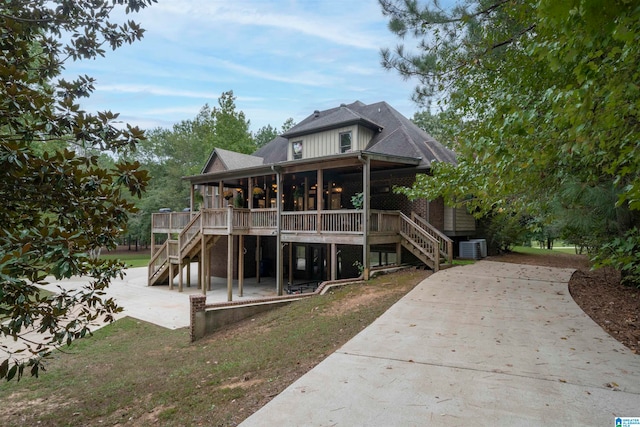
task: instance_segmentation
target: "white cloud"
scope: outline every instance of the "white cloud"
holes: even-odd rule
[[[151,18],[149,22],[143,22],[143,27],[152,30],[158,29],[164,32],[167,37],[180,37],[181,33],[194,31],[202,33],[223,29],[234,32],[233,25],[274,28],[283,31],[290,37],[295,34],[309,36],[340,45],[371,50],[378,50],[382,39],[377,31],[367,29],[368,24],[381,22],[381,17],[354,8],[343,10],[349,3],[335,2],[330,10],[323,14],[304,11],[290,4],[289,7],[281,2],[256,1],[216,2],[205,0],[172,0],[154,5],[143,13]],[[306,3],[303,7],[307,9],[311,6],[319,6]],[[358,19],[354,19],[353,13],[359,14]],[[199,23],[194,25],[194,20]]]

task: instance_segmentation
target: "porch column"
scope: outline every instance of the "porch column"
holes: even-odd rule
[[[362,221],[363,243],[363,279],[368,281],[370,270],[370,261],[369,256],[370,252],[369,247],[369,227],[370,205],[370,158],[363,156],[363,202],[363,216]]]
[[[281,234],[282,224],[282,180],[280,171],[275,171],[276,173],[276,178],[277,192],[276,196],[277,218],[276,243],[276,289],[277,295],[283,295],[283,275],[282,242]]]
[[[248,202],[248,207],[249,209],[253,209],[253,198],[254,200],[253,193],[253,177],[249,177],[251,178],[248,178],[248,192],[247,196]]]
[[[232,293],[233,271],[233,235],[229,234],[227,236],[228,241],[227,262],[227,297],[228,301],[232,301]]]
[[[224,201],[223,203],[224,197],[224,185],[223,181],[220,181],[218,185],[218,208],[223,208],[224,206]]]
[[[195,193],[195,187],[196,186],[192,185],[190,187],[190,212],[194,212],[195,210],[195,203],[194,199]]]
[[[317,231],[319,234],[322,230],[322,220],[321,216],[323,208],[323,170],[318,168],[317,175],[316,201],[317,213]]]
[[[179,272],[178,289],[179,292],[183,292],[183,269],[184,265],[181,259],[179,259],[178,270]]]
[[[402,261],[401,263],[402,244],[399,242],[397,243],[396,244],[396,263],[397,265],[401,265]]]
[[[309,186],[308,177],[304,176],[304,186],[303,201],[303,205],[302,210],[306,211],[309,210]]]
[[[239,235],[238,238],[238,288],[239,296],[242,297],[243,295],[243,291],[244,269],[244,235]]]

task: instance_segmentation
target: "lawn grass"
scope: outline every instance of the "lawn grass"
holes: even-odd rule
[[[512,251],[525,254],[547,254],[560,253],[575,254],[575,248],[571,247],[572,248],[566,247],[557,247],[551,250],[545,249],[541,249],[536,247],[520,246],[515,246]]]
[[[103,259],[113,260],[117,259],[125,263],[126,263],[127,267],[133,268],[136,267],[144,267],[148,265],[150,258],[150,254],[146,251],[144,252],[121,253],[117,254],[103,254],[99,257]]]
[[[227,327],[193,344],[189,343],[188,330],[182,329],[173,331],[130,318],[125,318],[99,330],[91,337],[77,341],[63,354],[57,354],[39,379],[25,377],[19,383],[13,382],[0,385],[0,400],[3,404],[0,420],[2,426],[156,425],[236,425],[372,322],[427,275],[426,271],[412,270],[378,277],[366,283],[350,285],[332,290],[325,295],[299,301]]]

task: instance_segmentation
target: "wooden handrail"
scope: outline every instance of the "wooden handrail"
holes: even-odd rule
[[[178,238],[179,244],[179,255],[186,247],[201,231],[202,227],[202,215],[199,210],[192,218],[189,222],[181,231]],[[196,230],[192,230],[195,228]]]
[[[440,254],[446,258],[448,263],[451,264],[453,263],[453,240],[451,239],[427,221],[418,215],[414,211],[411,214],[411,219],[416,223],[439,242],[438,246],[440,251]]]
[[[165,241],[151,258],[148,265],[148,275],[149,283],[156,273],[161,269],[165,262],[167,262],[169,258],[168,247],[169,240]]]
[[[423,228],[404,214],[400,213],[401,222],[400,227],[400,234],[406,239],[415,247],[434,263],[434,271],[439,271],[440,265],[439,240],[430,234]]]

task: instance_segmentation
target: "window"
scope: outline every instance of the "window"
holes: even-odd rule
[[[351,132],[343,132],[345,133],[340,133],[339,137],[340,139],[340,153],[345,153],[351,151],[352,147],[352,145]]]
[[[294,160],[298,159],[302,159],[303,145],[302,141],[296,141],[292,143],[292,148],[293,158]]]

